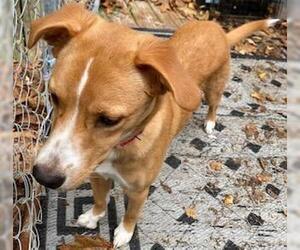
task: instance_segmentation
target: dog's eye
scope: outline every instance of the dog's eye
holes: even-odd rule
[[[118,118],[111,118],[104,115],[100,115],[97,120],[97,125],[103,125],[109,127],[117,125],[120,121],[122,119]]]
[[[58,105],[59,104],[59,100],[56,94],[52,93],[51,94],[51,99],[54,105]]]

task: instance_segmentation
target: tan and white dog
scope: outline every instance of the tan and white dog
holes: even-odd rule
[[[78,4],[71,4],[52,14],[34,21],[31,28],[28,47],[33,47],[39,39],[43,39],[52,46],[56,61],[49,86],[54,106],[54,117],[52,130],[49,139],[39,152],[33,170],[33,174],[36,180],[47,187],[62,190],[74,189],[90,176],[95,203],[92,209],[79,217],[78,224],[90,228],[95,228],[99,219],[105,215],[109,192],[113,180],[119,183],[128,197],[128,208],[120,224],[115,230],[114,245],[117,247],[129,242],[151,185],[159,173],[169,144],[199,106],[203,92],[210,108],[205,123],[206,133],[212,133],[215,124],[216,113],[224,88],[229,76],[230,60],[230,47],[256,30],[263,29],[275,23],[277,20],[265,20],[248,23],[226,34],[217,23],[192,21],[187,23],[177,30],[171,39],[163,40],[148,34],[138,32],[119,24],[108,22],[88,11]]]

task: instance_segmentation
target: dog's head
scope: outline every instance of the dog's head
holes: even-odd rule
[[[118,144],[134,135],[141,127],[143,123],[153,111],[157,98],[169,91],[173,94],[175,100],[180,107],[188,111],[196,109],[200,100],[199,90],[183,69],[176,55],[176,51],[165,41],[161,41],[154,37],[138,33],[123,26],[106,22],[99,17],[85,10],[81,5],[74,4],[66,6],[59,11],[33,22],[29,39],[29,48],[33,47],[39,39],[43,39],[52,46],[56,61],[49,85],[54,107],[54,114],[52,130],[49,138],[38,154],[33,171],[35,178],[42,184],[51,188],[69,189],[78,186],[95,170],[96,166],[107,158],[110,153]]]

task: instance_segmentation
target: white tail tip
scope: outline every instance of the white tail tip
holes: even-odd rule
[[[267,25],[268,27],[272,27],[276,25],[280,20],[281,19],[268,19],[267,21]]]

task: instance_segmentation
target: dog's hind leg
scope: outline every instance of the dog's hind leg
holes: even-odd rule
[[[121,222],[114,232],[114,245],[115,247],[119,247],[127,243],[131,240],[137,221],[143,207],[145,201],[148,195],[149,190],[148,188],[142,191],[130,191],[126,190],[125,192],[128,198],[128,206],[126,210],[125,214]]]
[[[91,184],[93,192],[94,202],[93,208],[89,210],[85,213],[79,216],[77,223],[78,225],[92,229],[96,228],[97,227],[97,223],[101,218],[105,216],[105,212],[106,210],[107,204],[109,201],[109,192],[111,188],[113,182],[109,179],[107,180],[102,177],[101,176],[96,174],[92,174],[90,180],[91,178]]]
[[[211,134],[213,132],[216,122],[216,116],[217,110],[221,100],[223,92],[229,77],[229,63],[226,63],[210,78],[206,85],[205,94],[205,98],[207,102],[209,107],[207,116],[204,124],[204,128],[207,134]]]

